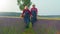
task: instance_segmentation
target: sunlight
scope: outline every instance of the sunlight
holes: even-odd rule
[[[0,0],[0,11],[5,10],[7,6],[7,0]]]

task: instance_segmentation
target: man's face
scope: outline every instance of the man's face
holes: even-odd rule
[[[35,5],[31,6],[34,8],[35,8]]]

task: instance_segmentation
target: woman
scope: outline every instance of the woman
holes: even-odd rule
[[[31,11],[32,17],[31,16],[32,27],[33,25],[37,20],[37,7],[36,9],[35,5],[32,5]]]
[[[26,24],[26,28],[29,28],[30,20],[30,15],[31,13],[27,6],[26,5],[23,11],[22,16],[24,20],[24,21]]]

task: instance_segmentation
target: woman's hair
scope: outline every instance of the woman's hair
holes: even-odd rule
[[[28,8],[29,7],[25,6],[24,9]]]

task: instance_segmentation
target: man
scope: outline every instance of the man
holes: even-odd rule
[[[31,12],[32,17],[31,15],[31,17],[32,27],[33,25],[37,20],[37,12],[38,12],[36,7],[34,6],[36,5],[32,5]]]

